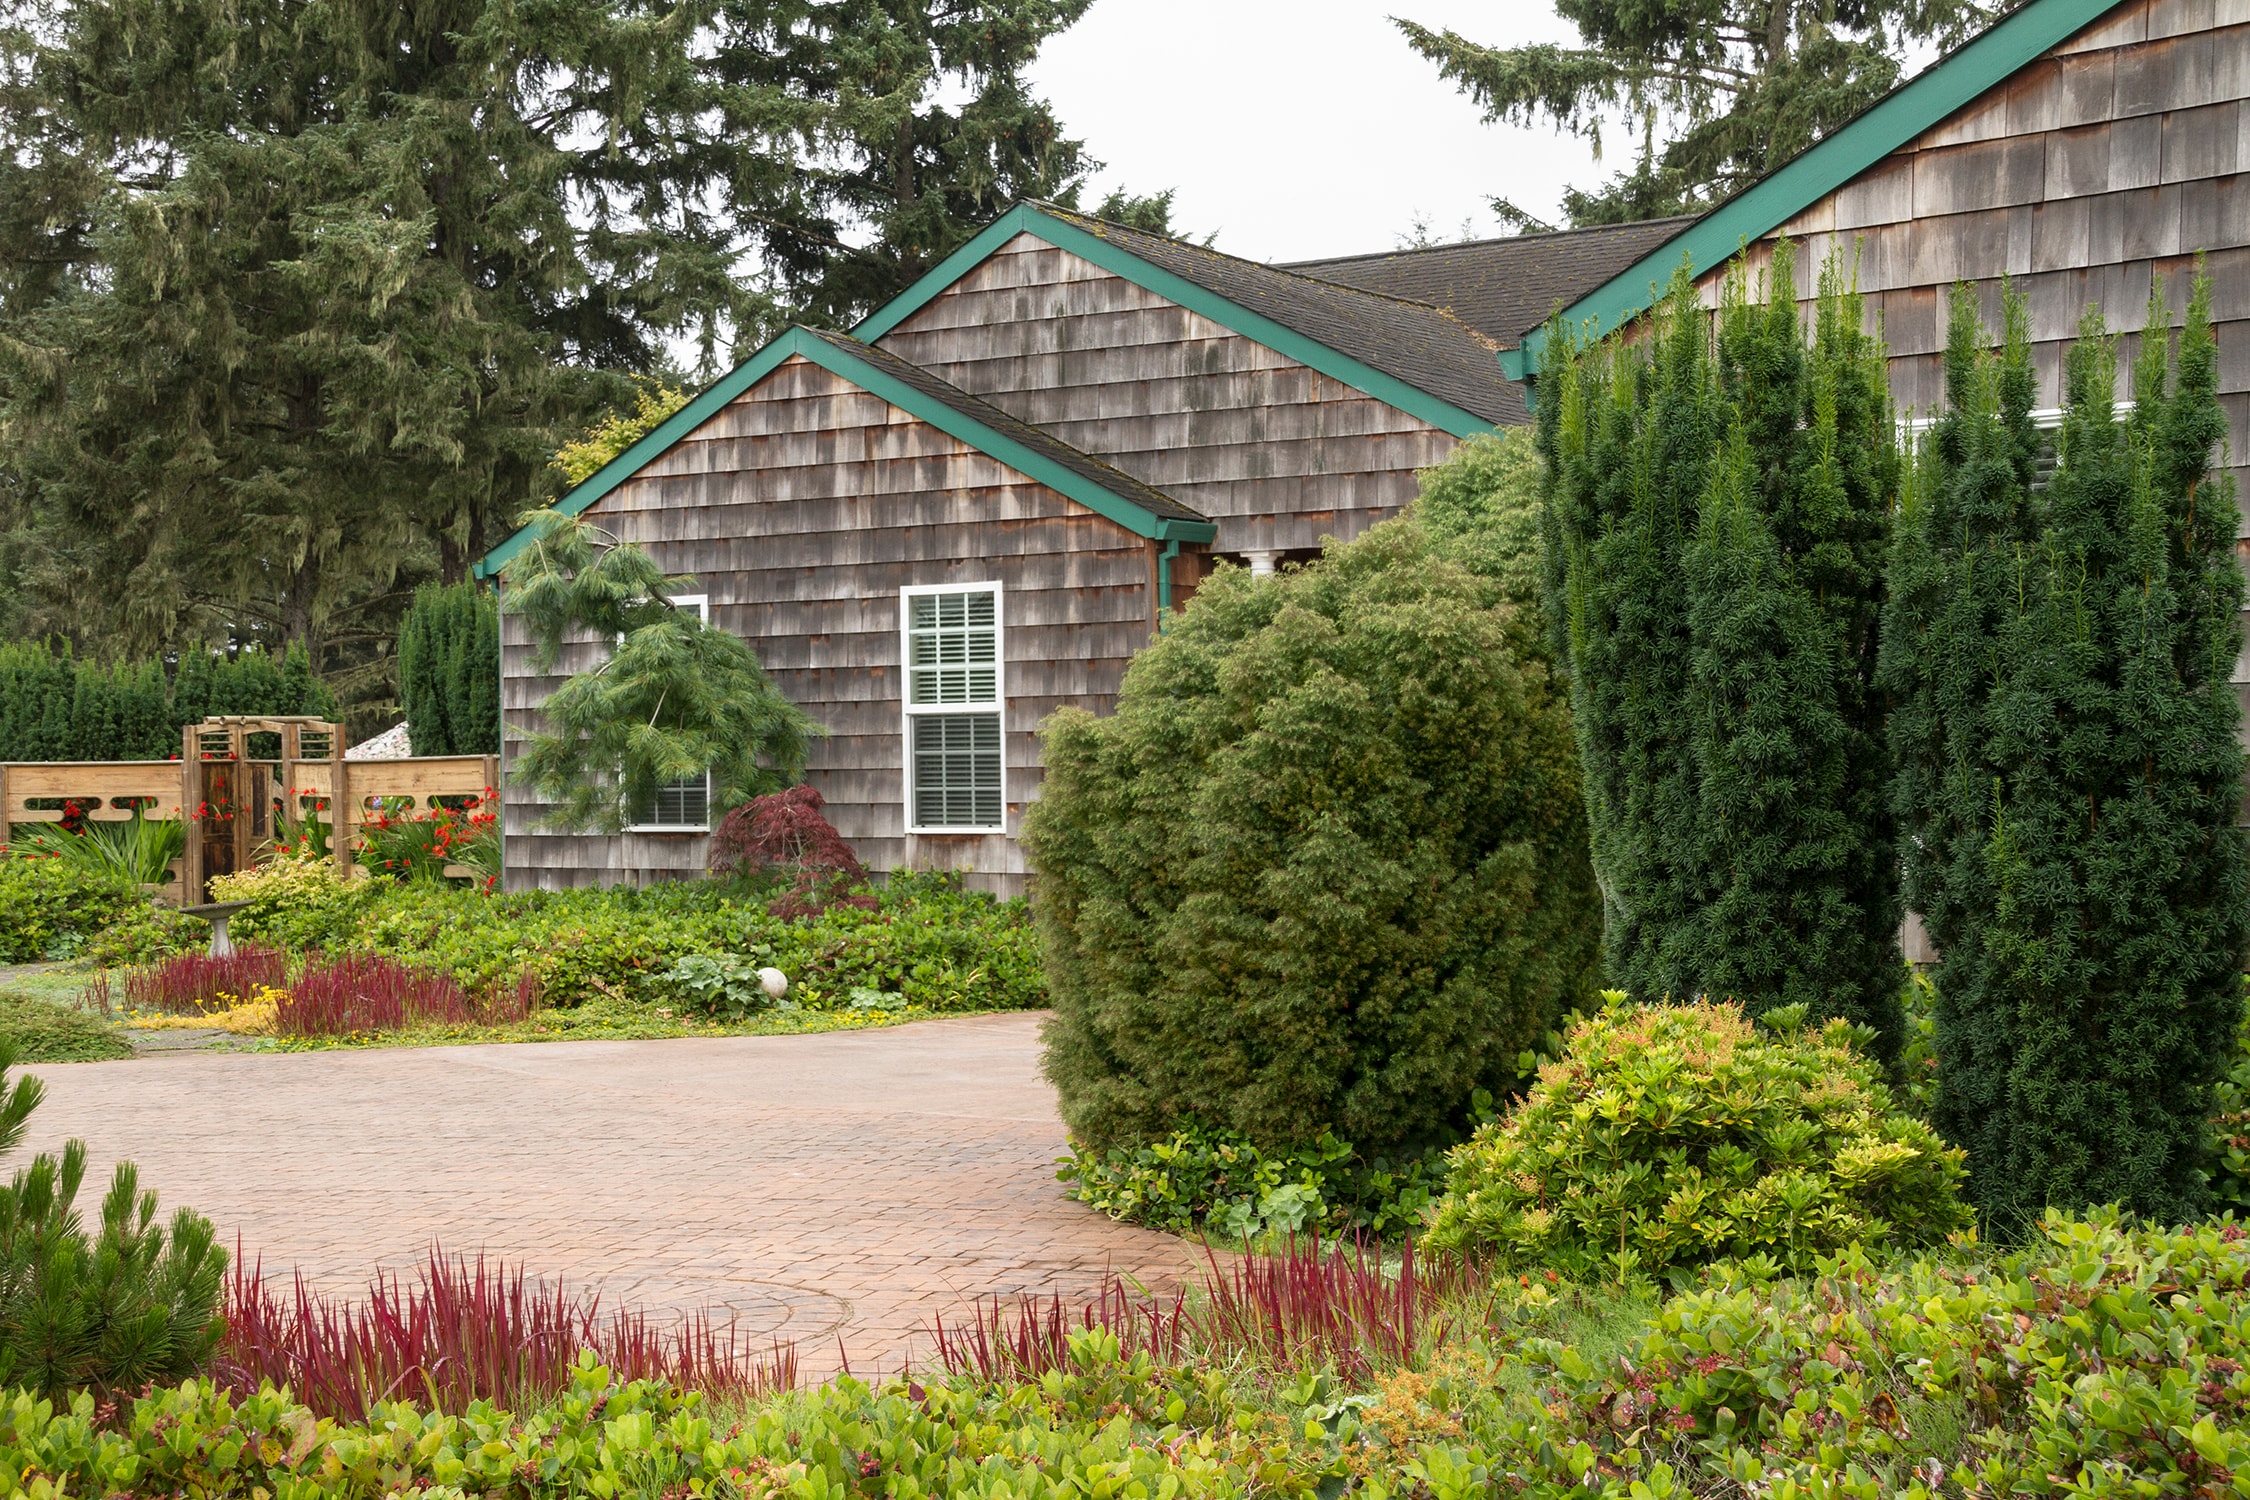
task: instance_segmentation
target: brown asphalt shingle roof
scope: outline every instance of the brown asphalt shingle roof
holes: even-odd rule
[[[1522,334],[1542,324],[1559,305],[1567,305],[1611,278],[1697,220],[1691,215],[1635,223],[1529,235],[1415,249],[1288,263],[1279,269],[1437,306],[1506,348],[1516,347]]]
[[[1497,364],[1498,344],[1462,320],[1433,305],[1238,258],[1205,247],[1133,229],[1050,204],[1040,204],[1041,211],[1113,243],[1129,253],[1372,368],[1491,422],[1516,425],[1528,420],[1521,392],[1504,379]]]
[[[802,331],[826,342],[849,357],[872,366],[931,399],[1013,441],[1148,512],[1161,517],[1198,522],[1209,519],[1161,491],[970,394],[938,376],[887,351],[846,334],[807,328]]]

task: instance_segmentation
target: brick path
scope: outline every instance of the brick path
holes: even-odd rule
[[[92,1158],[81,1208],[94,1213],[114,1159],[132,1158],[162,1205],[192,1204],[270,1269],[299,1265],[324,1289],[356,1290],[377,1266],[411,1266],[435,1239],[450,1252],[486,1251],[603,1292],[605,1303],[732,1308],[746,1331],[796,1340],[808,1375],[834,1369],[840,1339],[855,1371],[893,1370],[927,1350],[927,1320],[985,1292],[1087,1294],[1108,1266],[1165,1289],[1191,1264],[1179,1241],[1115,1223],[1064,1197],[1050,1165],[1065,1143],[1050,1091],[1037,1072],[1037,1016],[1014,1015],[935,1021],[880,1031],[787,1037],[480,1046],[273,1055],[191,1054],[106,1063],[29,1065],[49,1086],[26,1146],[50,1150],[72,1134],[87,1139]]]

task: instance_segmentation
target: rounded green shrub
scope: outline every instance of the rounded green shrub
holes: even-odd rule
[[[1475,1091],[1513,1088],[1520,1054],[1589,994],[1600,930],[1568,713],[1543,664],[1516,647],[1522,624],[1497,584],[1438,555],[1424,530],[1410,519],[1385,525],[1307,568],[1264,579],[1222,568],[1129,670],[1112,717],[1063,709],[1045,725],[1046,781],[1026,823],[1052,1004],[1045,1067],[1077,1143],[1094,1151],[1158,1140],[1191,1124],[1239,1133],[1265,1149],[1298,1147],[1330,1129],[1371,1154],[1460,1139],[1471,1122]]]
[[[1801,1006],[1768,1013],[1766,1029],[1754,1028],[1736,1005],[1634,1006],[1619,1003],[1572,1026],[1563,1057],[1545,1066],[1521,1106],[1453,1152],[1450,1188],[1433,1213],[1427,1243],[1518,1265],[1545,1265],[1574,1275],[1650,1273],[1721,1259],[1766,1258],[1793,1271],[1849,1243],[1911,1245],[1938,1241],[1974,1222],[1959,1194],[1965,1159],[1922,1122],[1898,1110],[1875,1062],[1861,1050],[1868,1032],[1837,1019],[1818,1030],[1803,1030]]]

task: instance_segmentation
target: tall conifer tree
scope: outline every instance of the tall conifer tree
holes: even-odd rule
[[[1728,994],[1755,1012],[1796,1003],[1873,1026],[1887,1048],[1898,1040],[1899,903],[1881,695],[1875,690],[1887,512],[1899,477],[1881,347],[1863,328],[1863,308],[1836,262],[1823,271],[1809,338],[1797,296],[1793,251],[1782,244],[1755,299],[1746,267],[1731,271],[1715,321],[1680,275],[1645,343],[1566,352],[1542,409],[1551,485],[1548,597],[1568,666],[1608,913],[1612,976],[1641,995]]]
[[[2237,512],[2229,483],[2210,463],[2223,436],[2207,283],[2199,278],[2174,358],[2161,282],[2153,292],[2127,418],[2115,413],[2116,354],[2098,313],[2089,313],[2066,365],[2066,410],[2050,472],[2042,479],[2032,412],[2037,390],[2023,301],[2010,294],[2001,350],[1991,355],[1972,293],[1955,295],[1947,359],[1947,411],[1922,446],[1895,543],[1885,679],[1897,695],[1898,806],[1908,831],[1907,890],[1942,956],[1938,977],[1939,1124],[1970,1151],[1972,1195],[2001,1227],[2016,1227],[2043,1208],[2117,1201],[2152,1217],[2175,1220],[2199,1207],[2211,1088],[2241,1015],[2240,971],[2250,933],[2250,858],[2235,822],[2244,767],[2232,677],[2243,585],[2232,555]]]

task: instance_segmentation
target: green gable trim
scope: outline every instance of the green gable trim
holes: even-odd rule
[[[2116,7],[2122,0],[2032,0],[1858,115],[1849,124],[1715,208],[1562,312],[1561,317],[1593,338],[1616,330],[1652,305],[1684,258],[1698,277],[1723,264],[1747,242],[1756,241],[1970,103]],[[1519,348],[1500,355],[1503,373],[1515,381],[1535,373],[1547,333],[1543,328],[1526,332]]]
[[[1492,423],[1134,255],[1113,241],[1047,213],[1030,203],[1015,206],[924,277],[853,328],[855,338],[874,344],[1021,232],[1072,254],[1359,391],[1460,438],[1492,430]]]
[[[580,514],[629,479],[792,356],[802,356],[975,449],[1148,539],[1209,542],[1217,535],[1214,524],[1159,516],[915,389],[801,328],[791,328],[753,357],[704,390],[687,405],[564,496],[555,507],[567,516]],[[528,542],[528,529],[520,529],[484,555],[473,570],[478,578],[494,577]]]

